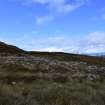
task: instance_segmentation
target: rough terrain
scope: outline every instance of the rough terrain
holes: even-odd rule
[[[3,105],[105,105],[105,58],[88,56],[86,55],[80,55],[64,53],[56,52],[57,53],[51,52],[53,53],[47,52],[28,52],[20,49],[14,46],[8,45],[4,43],[0,42],[0,104]]]

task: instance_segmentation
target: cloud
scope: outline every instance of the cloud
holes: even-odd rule
[[[70,37],[63,35],[58,35],[55,37],[56,36],[52,37],[38,38],[36,39],[38,40],[34,40],[37,38],[35,38],[31,41],[32,43],[31,51],[32,50],[36,51],[34,50],[41,51],[47,51],[62,52],[70,52],[77,53],[79,51],[78,47],[78,39],[77,42],[75,38],[75,40],[77,43],[74,43],[74,39],[71,39]]]
[[[105,32],[94,32],[92,33],[87,34],[89,35],[85,35],[85,37],[79,39],[77,38],[78,39],[74,38],[69,37],[71,36],[61,35],[57,35],[57,37],[48,37],[41,39],[43,38],[37,38],[37,40],[33,40],[32,43],[32,48],[31,48],[32,50],[45,51],[63,52],[78,53],[92,53],[101,52],[105,52]],[[75,39],[75,43],[74,41]]]
[[[36,23],[38,24],[42,24],[52,20],[56,18],[55,17],[60,15],[61,16],[63,14],[69,13],[76,10],[77,9],[88,2],[90,0],[11,0],[14,1],[18,1],[23,3],[21,4],[28,4],[26,5],[31,4],[29,5],[34,4],[35,7],[38,3],[39,5],[39,9],[41,5],[41,9],[43,6],[43,10],[48,9],[47,10],[47,13],[43,12],[45,11],[42,12],[45,13],[44,15],[40,14],[40,16],[36,18]]]
[[[105,52],[105,32],[92,32],[94,33],[90,33],[85,41],[87,42],[86,44],[86,48],[85,46],[84,51],[88,53],[101,52]]]
[[[37,18],[36,19],[36,24],[39,25],[43,24],[52,20],[54,18],[51,16],[41,16]]]
[[[94,33],[90,33],[87,38],[90,42],[90,43],[97,44],[104,44],[105,42],[105,32],[92,32]]]
[[[104,19],[105,21],[105,14],[103,14],[102,19]]]
[[[85,4],[85,3],[89,1],[87,0],[71,0],[73,1],[65,0],[27,0],[29,3],[38,4],[36,3],[41,4],[48,6],[49,8],[50,9],[55,11],[56,12],[62,13],[66,12],[70,12]]]
[[[100,11],[101,14],[100,18],[104,20],[105,20],[105,7],[103,7]]]
[[[70,36],[58,34],[57,35],[53,35],[49,37],[43,37],[43,38],[39,36],[39,38],[37,35],[33,35],[33,37],[30,37],[30,35],[25,35],[25,37],[22,36],[21,39],[17,38],[17,39],[14,38],[10,39],[6,37],[1,36],[3,37],[0,38],[1,42],[2,40],[6,42],[20,47],[21,48],[26,49],[24,50],[42,51],[46,51],[61,52],[78,53],[90,53],[105,52],[105,32],[94,32],[90,33],[81,38],[73,38],[69,35]]]
[[[48,7],[46,8],[50,11],[49,12],[58,13],[56,14],[60,13],[59,14],[72,12],[73,11],[85,4],[90,0],[14,0],[16,1],[20,1],[25,4],[34,4],[35,5],[39,4],[40,6],[44,5],[46,7]],[[53,13],[49,13],[51,14]]]

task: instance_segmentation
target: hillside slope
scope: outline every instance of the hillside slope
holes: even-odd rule
[[[24,50],[21,49],[15,46],[6,44],[4,42],[0,42],[0,53],[8,53],[15,54],[20,53],[24,53]]]
[[[3,105],[105,105],[105,87],[105,59],[100,57],[95,57],[83,55],[72,54],[57,52],[51,52],[53,53],[47,52],[30,52],[22,50],[14,46],[8,45],[4,43],[0,42],[0,104]]]

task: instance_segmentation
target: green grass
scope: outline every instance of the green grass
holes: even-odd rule
[[[105,82],[101,82],[97,80],[98,81],[84,81],[81,83],[74,81],[67,82],[63,83],[49,81],[41,80],[37,80],[30,83],[18,82],[14,85],[7,84],[1,83],[0,86],[0,104],[3,105],[105,105]],[[38,104],[35,104],[36,103]]]

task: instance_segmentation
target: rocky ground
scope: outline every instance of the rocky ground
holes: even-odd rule
[[[88,56],[84,55],[80,55],[63,53],[58,53],[38,52],[26,52],[17,48],[18,47],[13,47],[5,45],[6,47],[5,49],[3,42],[2,44],[2,49],[0,46],[0,100],[0,105],[105,105],[105,58]],[[8,48],[10,49],[11,47],[11,50],[7,50]],[[16,52],[19,51],[19,53]]]
[[[31,75],[36,78],[44,78],[52,80],[57,78],[63,78],[67,80],[70,80],[75,78],[82,79],[82,78],[85,79],[93,80],[101,78],[105,75],[105,66],[103,65],[99,66],[101,65],[93,64],[89,64],[89,62],[79,61],[75,61],[69,60],[71,61],[66,60],[62,60],[54,59],[42,56],[24,55],[20,56],[16,55],[8,55],[4,56],[5,54],[0,56],[0,71],[1,79],[4,75],[2,74],[4,74],[8,76],[11,72],[15,73],[12,75],[16,75],[20,73],[24,75]]]

